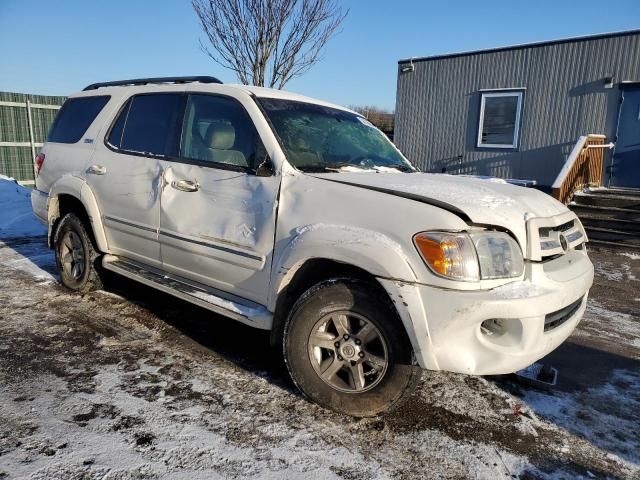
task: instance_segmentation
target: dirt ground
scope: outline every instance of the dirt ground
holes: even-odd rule
[[[420,389],[400,411],[375,418],[359,420],[330,413],[302,399],[289,380],[278,353],[269,348],[265,334],[123,279],[117,279],[108,290],[79,296],[57,285],[52,255],[40,238],[0,242],[0,479],[259,478],[350,479],[395,478],[640,478],[640,256],[593,250],[591,254],[598,272],[585,318],[571,338],[546,360],[559,369],[558,387],[552,391],[540,391],[517,383],[511,376],[485,378],[426,371]]]

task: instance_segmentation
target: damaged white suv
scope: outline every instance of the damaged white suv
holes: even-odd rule
[[[418,173],[384,135],[361,116],[344,108],[282,91],[220,83],[210,76],[134,80],[91,85],[65,102],[36,161],[37,178],[31,201],[36,215],[47,224],[63,284],[81,292],[100,287],[103,269],[115,272],[254,327],[271,331],[272,342],[281,345],[292,380],[308,398],[323,406],[353,415],[372,415],[399,404],[416,386],[421,368],[481,375],[509,373],[524,368],[553,350],[570,335],[583,315],[594,271],[585,249],[586,236],[580,221],[565,206],[539,191],[486,180]]]

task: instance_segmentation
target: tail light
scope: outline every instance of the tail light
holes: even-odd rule
[[[35,168],[35,174],[38,175],[43,166],[45,159],[45,154],[43,153],[39,153],[36,157],[34,162]]]

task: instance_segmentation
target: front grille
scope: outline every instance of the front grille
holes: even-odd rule
[[[580,308],[584,299],[585,298],[580,298],[575,302],[564,308],[546,315],[544,325],[544,333],[548,332],[560,326],[573,317]]]
[[[575,219],[570,221],[556,227],[543,227],[539,228],[539,233],[541,238],[550,236],[551,232],[565,232],[573,228],[575,224]]]
[[[534,218],[528,222],[529,242],[529,259],[536,261],[547,261],[558,257],[566,253],[570,250],[577,249],[586,241],[586,235],[580,222],[572,212],[567,212],[563,214],[555,217],[541,218]]]

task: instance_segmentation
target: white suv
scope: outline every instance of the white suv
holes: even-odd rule
[[[82,292],[99,287],[102,270],[113,271],[252,326],[271,331],[272,343],[281,344],[290,374],[304,395],[323,406],[353,415],[373,415],[399,403],[413,390],[422,368],[482,375],[510,373],[525,367],[552,351],[570,335],[583,315],[594,271],[585,249],[586,235],[578,218],[563,205],[541,192],[494,181],[418,172],[380,131],[358,114],[341,107],[278,90],[223,84],[211,77],[175,77],[94,84],[66,100],[36,161],[38,174],[31,200],[35,214],[48,225],[50,246],[54,248],[63,285]]]

